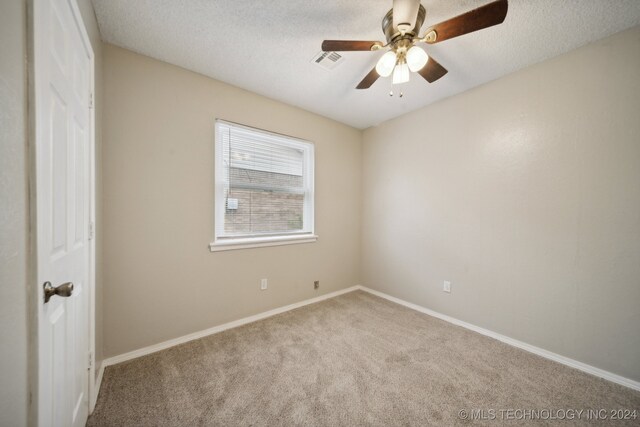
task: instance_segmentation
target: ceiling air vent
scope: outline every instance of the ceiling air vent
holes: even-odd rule
[[[321,52],[316,55],[312,60],[312,62],[327,70],[332,70],[344,60],[343,56],[336,52],[330,51],[332,52]]]

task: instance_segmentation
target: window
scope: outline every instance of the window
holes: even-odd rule
[[[223,121],[216,119],[215,162],[215,240],[210,246],[212,251],[315,241],[313,221],[314,209],[313,179],[314,175],[314,145],[298,139]]]

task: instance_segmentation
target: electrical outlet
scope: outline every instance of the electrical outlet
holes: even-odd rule
[[[451,282],[447,281],[444,281],[443,286],[443,291],[449,293],[451,292]]]
[[[317,279],[315,282],[314,280],[314,289],[318,289],[320,285],[320,283]]]
[[[265,277],[265,279],[261,279],[260,288],[262,290],[266,290],[268,286],[268,281]]]

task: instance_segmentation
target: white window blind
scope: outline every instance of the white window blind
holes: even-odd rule
[[[216,125],[216,198],[215,245],[255,239],[266,242],[271,237],[277,240],[284,237],[307,236],[313,234],[313,144],[293,138],[217,120]]]

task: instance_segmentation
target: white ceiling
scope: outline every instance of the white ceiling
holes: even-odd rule
[[[416,74],[412,74],[411,81],[403,86],[404,97],[389,97],[390,78],[380,79],[369,90],[356,90],[355,86],[375,64],[382,52],[344,52],[345,61],[329,72],[310,61],[318,53],[323,39],[384,40],[380,20],[391,7],[393,0],[135,0],[93,0],[102,37],[104,41],[211,77],[248,90],[319,114],[358,128],[369,127],[541,61],[620,31],[640,24],[640,0],[510,0],[508,14],[503,24],[433,45],[422,46],[450,72],[437,82],[429,84]],[[421,0],[427,11],[424,28],[485,4],[488,0]]]

